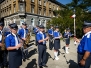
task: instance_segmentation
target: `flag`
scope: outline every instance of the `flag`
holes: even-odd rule
[[[71,17],[71,18],[75,18],[76,16],[74,13]]]

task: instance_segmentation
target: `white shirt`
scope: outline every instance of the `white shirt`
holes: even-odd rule
[[[45,39],[44,36],[44,35],[40,30],[41,35],[42,33],[42,38]],[[43,44],[46,44],[46,41],[43,41]]]
[[[1,34],[0,35],[0,42],[2,39],[2,31],[0,29]]]
[[[24,38],[26,38],[26,30],[24,28]]]
[[[18,40],[17,36],[13,33],[12,34],[14,35],[15,39],[15,46],[19,45],[18,44]]]

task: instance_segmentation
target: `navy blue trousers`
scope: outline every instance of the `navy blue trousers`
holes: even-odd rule
[[[52,50],[53,46],[53,41],[51,41],[53,38],[50,34],[49,38],[50,36],[49,43],[49,49]]]
[[[45,65],[46,63],[46,45],[38,45],[38,55],[39,53],[38,58],[38,65],[41,66]]]
[[[91,54],[86,61],[85,66],[81,66],[79,63],[81,59],[82,60],[84,54],[82,54],[78,53],[78,68],[90,68],[91,60]]]

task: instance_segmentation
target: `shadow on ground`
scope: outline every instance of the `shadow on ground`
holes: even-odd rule
[[[53,60],[55,59],[51,57],[51,56],[47,51],[46,56],[46,63],[47,63],[49,58],[51,58]]]
[[[32,61],[28,63],[26,68],[37,68],[37,66],[36,59],[32,59]]]
[[[77,66],[78,66],[76,62],[73,61],[75,60],[70,60],[68,61],[65,55],[63,56],[65,59],[67,64],[69,64],[69,68],[77,68]]]
[[[37,53],[37,49],[33,49],[32,51],[31,49],[28,55],[28,59],[29,58],[33,55]]]
[[[74,62],[74,60],[69,60],[70,66],[69,64],[69,68],[77,68],[77,64],[78,63]]]

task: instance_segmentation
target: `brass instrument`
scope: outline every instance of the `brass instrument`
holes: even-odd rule
[[[3,32],[2,34],[2,43],[1,50],[5,50],[6,49],[5,44],[5,37]]]
[[[30,43],[30,38],[31,38],[30,34],[31,30],[29,29],[28,28],[28,32],[26,36],[26,40],[24,42],[24,49],[26,49],[28,44]]]

